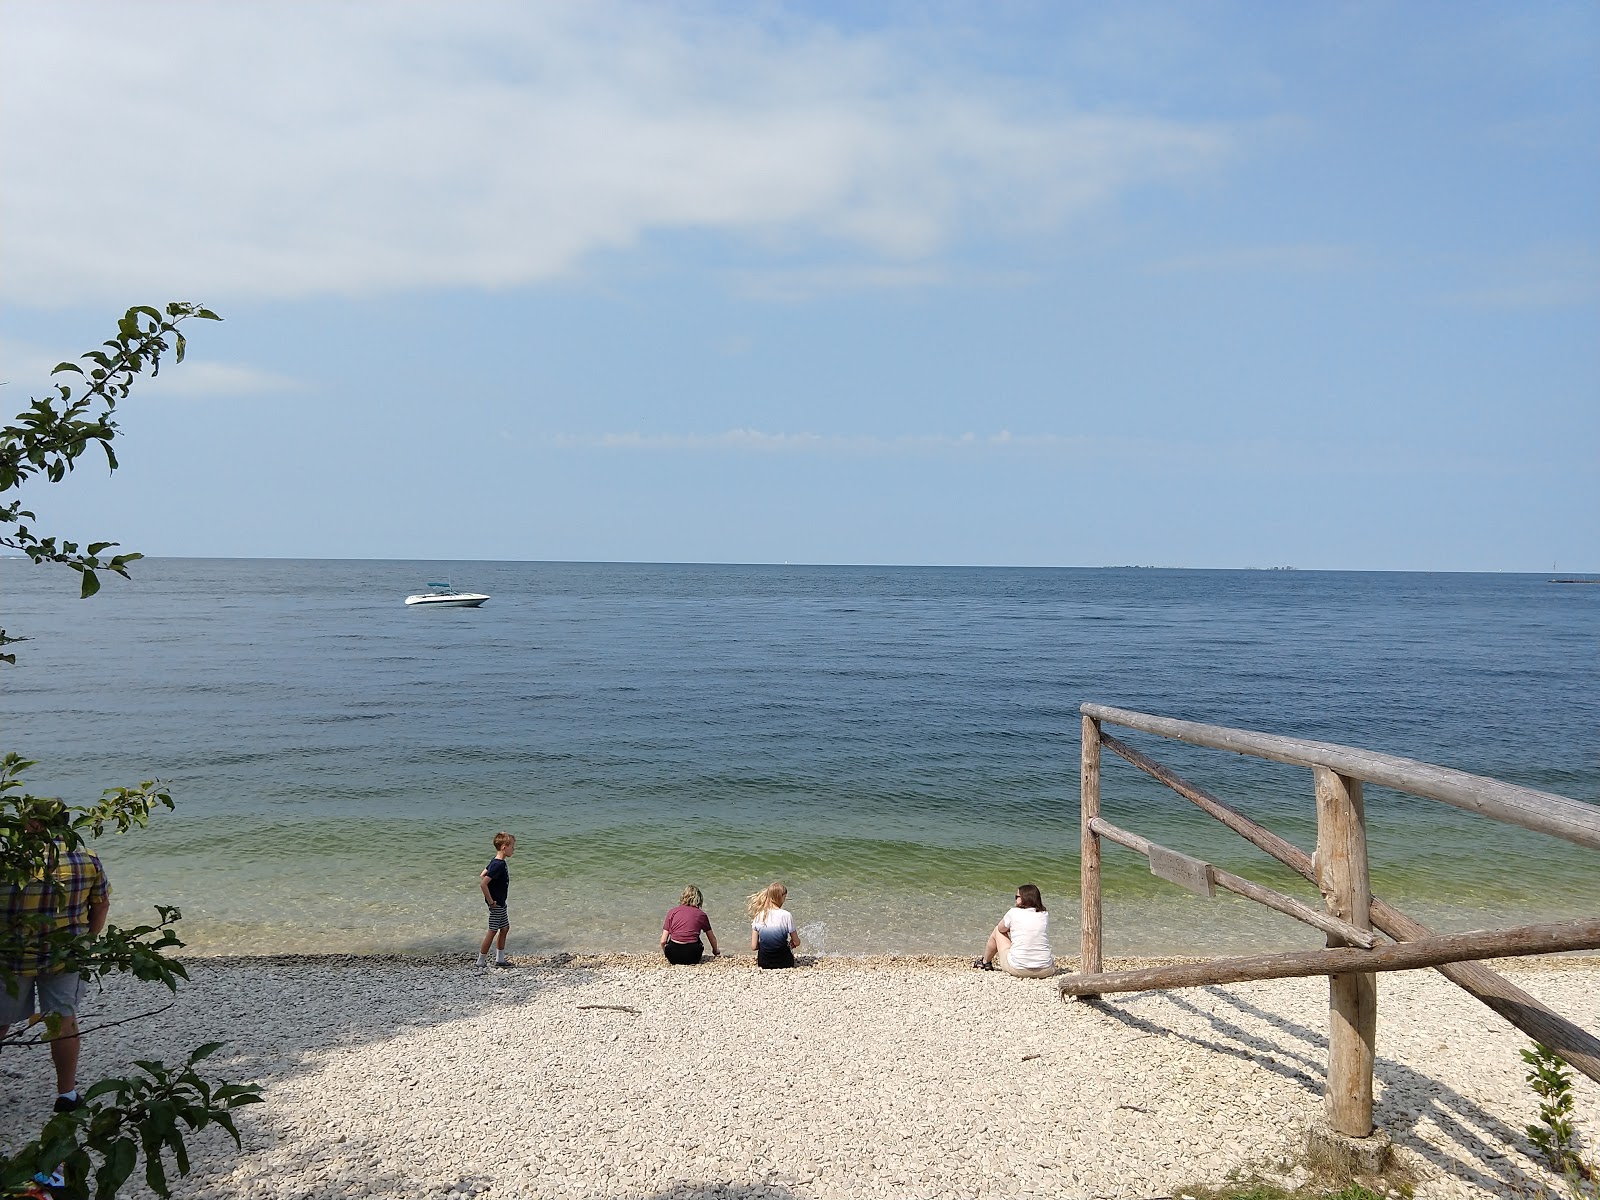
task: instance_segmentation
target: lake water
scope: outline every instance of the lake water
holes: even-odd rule
[[[648,951],[682,884],[697,882],[721,937],[746,945],[742,897],[773,877],[785,880],[809,947],[831,953],[975,952],[1019,882],[1038,882],[1052,911],[1057,952],[1076,952],[1078,704],[1090,700],[1173,716],[1370,747],[1600,802],[1600,587],[1554,586],[1541,576],[1085,569],[889,568],[153,559],[82,603],[69,573],[0,559],[0,626],[26,636],[15,668],[0,669],[0,746],[37,760],[31,790],[79,801],[154,775],[170,782],[180,806],[142,831],[101,842],[123,923],[157,900],[182,905],[184,939],[201,952],[468,948],[484,920],[475,882],[497,828],[514,831],[511,949]],[[1595,853],[1373,787],[1367,801],[1375,891],[1425,920],[1457,929],[1600,912]],[[1142,859],[1106,847],[1108,953],[1318,944],[1315,933],[1242,901],[1195,899],[1151,877]],[[1128,829],[1312,900],[1314,892],[1176,797],[1108,754],[1104,769],[1105,815]],[[1315,825],[1310,773],[1127,733],[1130,741],[1310,849]],[[481,610],[408,610],[402,596],[440,578],[494,596]]]

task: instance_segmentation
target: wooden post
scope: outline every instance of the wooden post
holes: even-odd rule
[[[1376,975],[1366,972],[1330,975],[1329,1061],[1325,1096],[1327,1119],[1334,1132],[1362,1139],[1372,1134],[1373,1074],[1376,1023]],[[1370,929],[1370,885],[1361,782],[1321,766],[1314,768],[1318,821],[1316,869],[1328,913],[1362,929]],[[1326,943],[1331,947],[1347,945],[1344,939],[1330,933]]]
[[[1100,722],[1094,718],[1085,715],[1082,720],[1081,765],[1081,848],[1080,863],[1081,885],[1081,920],[1080,973],[1100,974],[1102,967],[1101,849],[1098,835],[1090,828],[1090,822],[1100,814]]]

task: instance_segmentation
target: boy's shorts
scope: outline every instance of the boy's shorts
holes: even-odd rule
[[[488,907],[489,917],[489,931],[493,932],[509,928],[509,918],[507,905],[496,905],[491,903]]]
[[[28,1020],[35,1012],[74,1016],[82,997],[84,981],[75,971],[55,974],[20,978],[18,982],[18,994],[14,997],[0,984],[0,1025],[16,1024]]]

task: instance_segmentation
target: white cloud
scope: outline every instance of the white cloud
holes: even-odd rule
[[[1517,256],[1484,264],[1494,278],[1477,286],[1466,287],[1445,295],[1444,300],[1448,305],[1495,310],[1531,310],[1582,306],[1600,299],[1600,251],[1591,245],[1574,241],[1533,246]]]
[[[1326,244],[1281,244],[1277,245],[1234,247],[1181,256],[1151,264],[1147,269],[1152,274],[1262,272],[1321,273],[1348,270],[1358,265],[1360,257],[1349,247]]]
[[[1413,448],[1363,440],[1350,443],[1344,452],[1309,461],[1279,440],[1272,437],[1211,441],[1010,431],[881,435],[769,432],[743,427],[715,433],[646,432],[548,433],[522,437],[507,432],[504,439],[552,449],[665,454],[701,453],[873,458],[934,456],[1029,459],[1057,463],[1114,463],[1141,472],[1154,470],[1184,474],[1247,470],[1270,475],[1310,476],[1335,473],[1408,477],[1420,474],[1508,475],[1528,469],[1526,464],[1501,458],[1485,459],[1441,449],[1424,455]]]
[[[1138,186],[1172,181],[1214,168],[1229,152],[1229,138],[1215,127],[1149,117],[1074,112],[1054,94],[931,68],[906,41],[849,35],[756,11],[628,5],[30,3],[11,0],[0,14],[0,287],[11,301],[33,305],[172,293],[208,299],[372,292],[395,288],[516,286],[570,273],[596,250],[627,247],[653,231],[702,230],[850,246],[890,265],[922,262],[975,222],[989,232],[1043,230]]]
[[[754,299],[775,300],[802,300],[821,293],[904,290],[942,284],[948,280],[948,272],[939,265],[876,263],[863,265],[831,266],[797,269],[778,269],[741,275],[735,282],[739,293]]]
[[[180,366],[168,360],[158,377],[140,376],[133,395],[140,401],[167,398],[209,398],[294,390],[302,386],[298,381],[244,364],[201,362],[191,358]],[[25,408],[30,397],[42,397],[52,391],[54,383],[65,382],[81,392],[78,378],[69,374],[53,377],[50,372],[63,359],[28,343],[0,338],[0,403],[0,409],[8,414]]]
[[[168,365],[159,377],[140,385],[139,394],[145,397],[164,397],[203,398],[248,395],[296,390],[303,385],[298,381],[279,374],[240,364],[186,361],[181,367]]]
[[[659,453],[704,452],[866,457],[896,456],[1025,454],[1074,459],[1109,458],[1143,461],[1166,455],[1177,461],[1194,457],[1197,447],[1113,437],[1010,432],[914,433],[891,435],[769,432],[748,428],[736,428],[717,433],[627,432],[537,434],[531,441],[550,448]],[[1262,445],[1239,449],[1269,459],[1280,448]]]

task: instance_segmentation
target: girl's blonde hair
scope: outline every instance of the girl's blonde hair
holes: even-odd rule
[[[782,907],[787,894],[787,887],[780,882],[776,880],[747,898],[747,909],[752,920],[759,920],[770,910]]]
[[[689,885],[684,888],[679,900],[680,906],[689,906],[700,908],[703,904],[703,896],[701,890],[693,885]]]

